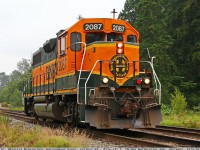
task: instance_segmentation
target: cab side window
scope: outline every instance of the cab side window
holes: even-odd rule
[[[71,35],[70,40],[71,50],[76,51],[80,51],[81,49],[81,43],[77,43],[77,42],[81,42],[81,33],[77,32],[72,32]]]
[[[66,43],[66,39],[64,35],[62,38],[61,36],[60,43],[60,55],[61,55],[65,53]]]
[[[127,42],[132,42],[136,43],[137,42],[137,38],[136,35],[130,34],[132,35],[128,35],[127,38]]]

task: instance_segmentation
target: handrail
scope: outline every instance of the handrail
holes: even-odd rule
[[[85,106],[87,102],[86,98],[87,94],[87,87],[86,89],[87,85],[87,81],[88,82],[93,71],[96,66],[96,65],[99,61],[100,63],[105,62],[113,62],[111,61],[116,62],[112,60],[97,60],[94,64],[90,72],[90,74],[89,74],[87,79],[85,83]],[[116,83],[116,76],[115,74],[114,77],[115,79],[114,79]],[[100,71],[101,71],[101,70],[100,69]]]
[[[161,104],[161,83],[155,71],[153,64],[149,61],[136,61],[138,60],[132,62],[134,62],[146,63],[150,64],[151,68],[153,72],[153,75],[156,86],[156,90],[160,91],[159,92],[159,104]],[[104,61],[100,60],[97,60],[93,66],[90,72],[90,74],[89,74],[87,79],[85,83],[85,106],[87,103],[87,87],[86,89],[87,85],[87,84],[93,71],[96,66],[97,63],[99,62],[108,61],[112,61],[110,60],[102,60]],[[157,88],[159,84],[159,89],[157,89]],[[130,61],[129,63],[131,63]]]
[[[93,71],[96,66],[97,63],[103,60],[97,60],[93,66],[92,70],[90,72],[90,74],[89,74],[87,79],[85,83],[85,106],[87,102],[86,98],[87,96],[87,88],[86,90],[87,82],[88,82]]]
[[[145,63],[149,63],[152,69],[153,73],[154,80],[156,85],[156,90],[160,91],[159,92],[159,104],[161,104],[161,83],[156,73],[153,65],[152,62],[148,61],[136,61],[138,60],[134,61],[135,62]],[[158,85],[157,84],[159,84],[159,89],[157,89]],[[159,83],[157,83],[157,82],[158,82]]]
[[[86,43],[84,42],[76,42],[76,44],[80,44],[78,43],[84,44],[84,51],[81,63],[79,75],[77,85],[77,104],[81,105],[82,103],[79,102],[79,88],[80,80],[82,72],[83,64],[85,58],[86,50]]]

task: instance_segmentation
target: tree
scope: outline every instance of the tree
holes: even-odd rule
[[[12,72],[9,77],[10,77],[9,81],[6,84],[6,85],[0,88],[0,102],[6,102],[15,106],[18,106],[22,104],[21,101],[22,92],[24,88],[24,81],[30,80],[31,76],[31,71],[30,64],[29,60],[25,59],[21,59],[23,60],[17,64],[19,70],[16,70],[12,71]],[[3,77],[6,76],[5,73],[1,73],[0,76],[0,80],[2,79],[3,81]]]
[[[200,41],[199,43],[200,35],[200,1],[196,0],[189,0],[185,1],[179,0],[169,0],[165,2],[166,17],[165,18],[168,28],[167,30],[171,35],[174,41],[169,50],[169,54],[177,67],[177,74],[182,80],[174,81],[175,84],[179,85],[179,89],[185,93],[189,107],[192,108],[195,104],[195,106],[199,103],[200,91],[199,92],[200,84],[200,79],[199,81],[200,73],[200,68],[199,64],[200,60]]]
[[[133,25],[137,18],[137,13],[136,8],[137,10],[137,4],[141,1],[137,0],[126,0],[124,7],[120,13],[118,17],[118,19],[126,20],[127,21]]]
[[[196,0],[155,0],[151,1],[145,0],[126,0],[124,7],[121,13],[120,11],[119,19],[123,19],[129,21],[132,25],[136,27],[140,34],[140,46],[141,48],[140,53],[141,59],[147,58],[146,51],[142,50],[148,47],[152,55],[156,57],[155,63],[155,68],[158,75],[161,81],[163,89],[162,90],[162,97],[164,100],[164,102],[169,104],[170,100],[170,95],[169,93],[173,92],[175,86],[177,86],[183,93],[184,91],[189,107],[191,108],[197,105],[200,98],[200,79],[199,81],[200,73],[200,41],[199,43],[200,35],[200,1]]]
[[[9,76],[6,75],[5,72],[1,72],[0,75],[0,87],[1,87],[5,86],[8,82],[9,80]]]
[[[142,0],[127,0],[124,8],[120,14],[118,19],[124,19],[128,21],[139,31],[140,35],[140,56],[142,60],[147,60],[148,56],[146,49],[147,48],[149,48],[151,55],[152,56],[156,56],[154,66],[164,88],[163,89],[163,98],[169,105],[169,95],[168,93],[172,86],[169,77],[176,72],[176,67],[169,55],[168,50],[172,44],[173,41],[171,37],[168,33],[167,30],[167,26],[164,19],[165,13],[163,6],[163,1],[161,0],[154,1]]]
[[[22,60],[17,63],[17,67],[19,72],[21,73],[25,73],[26,72],[30,69],[31,65],[30,60],[23,58],[22,59]]]
[[[10,80],[12,81],[17,80],[19,80],[21,76],[21,73],[19,71],[16,70],[12,71],[12,72],[10,76]]]

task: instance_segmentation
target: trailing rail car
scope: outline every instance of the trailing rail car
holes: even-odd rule
[[[161,85],[154,69],[153,64],[153,57],[146,61],[141,61],[139,53],[139,32],[127,22],[123,20],[104,18],[85,18],[80,20],[70,27],[65,30],[60,30],[55,37],[48,40],[33,54],[32,63],[32,77],[29,81],[25,81],[25,85],[23,95],[24,110],[27,115],[35,116],[37,118],[58,120],[72,125],[82,123],[101,129],[118,128],[133,128],[154,127],[160,123],[161,119]],[[145,68],[140,67],[144,64]]]

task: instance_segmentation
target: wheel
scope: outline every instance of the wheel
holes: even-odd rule
[[[77,105],[73,102],[71,103],[69,103],[67,110],[68,110],[68,114],[66,118],[67,122],[71,125],[75,125],[76,120],[75,117],[75,105]]]

